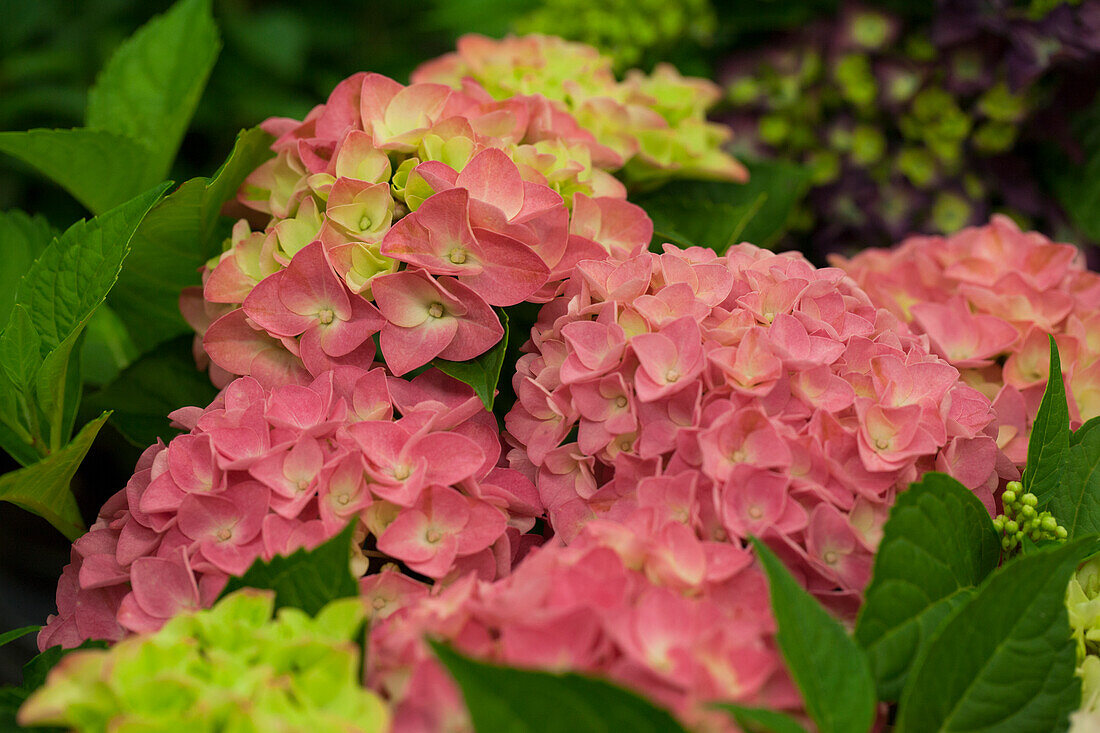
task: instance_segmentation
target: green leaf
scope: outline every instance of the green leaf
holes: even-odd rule
[[[866,650],[876,681],[879,699],[896,700],[901,692],[906,675],[919,647],[951,608],[962,601],[956,592],[979,584],[997,565],[1001,553],[1000,542],[986,509],[973,493],[949,476],[930,472],[899,496],[883,529],[883,536],[875,557],[872,578],[855,628],[855,640]]]
[[[58,130],[38,129],[22,132],[0,132],[0,151],[13,156],[32,166],[66,190],[95,214],[100,214],[138,195],[163,178],[160,172],[149,170],[151,153],[145,145],[133,139],[106,131],[79,128]]]
[[[773,245],[784,233],[793,210],[808,190],[810,177],[803,168],[792,163],[775,161],[749,163],[750,178],[747,184],[706,181],[674,181],[655,191],[635,196],[633,201],[644,208],[654,221],[654,246],[669,242],[680,246],[705,246],[722,253],[733,244],[746,241],[765,247]]]
[[[355,522],[351,522],[338,534],[313,550],[299,549],[289,556],[276,556],[269,562],[257,559],[242,577],[231,577],[220,598],[244,587],[275,590],[275,608],[290,607],[301,609],[314,616],[330,601],[359,594],[359,587],[350,570],[351,538]]]
[[[727,703],[718,703],[714,707],[727,711],[733,716],[739,727],[747,733],[806,733],[805,728],[797,721],[788,715],[780,712],[762,708],[753,708]]]
[[[139,359],[121,373],[116,379],[99,391],[85,398],[85,409],[113,409],[111,424],[129,441],[139,447],[149,446],[159,438],[167,442],[180,431],[169,426],[168,413],[189,405],[207,406],[217,394],[206,374],[196,369],[191,349],[192,336],[181,336],[160,346]]]
[[[131,243],[131,253],[115,287],[109,297],[109,303],[126,326],[140,353],[144,353],[159,343],[191,331],[179,312],[179,294],[184,287],[201,285],[199,269],[212,257],[220,253],[222,244],[218,229],[221,206],[234,195],[246,176],[273,154],[270,149],[271,137],[257,127],[240,132],[231,155],[213,177],[191,179],[158,204],[143,221]]]
[[[479,662],[461,655],[445,645],[432,642],[433,650],[449,671],[461,689],[475,729],[479,733],[573,733],[577,731],[616,733],[627,731],[634,733],[684,733],[684,729],[671,714],[636,694],[604,680],[572,673],[558,674],[512,668]]]
[[[127,136],[145,144],[151,153],[150,168],[159,179],[166,176],[216,60],[220,47],[217,29],[211,14],[210,0],[181,0],[165,13],[150,20],[120,46],[99,74],[89,94],[85,123],[88,127]]]
[[[1069,160],[1060,146],[1052,144],[1039,157],[1043,163],[1050,187],[1072,222],[1092,242],[1100,242],[1100,98],[1094,98],[1093,102],[1078,114],[1072,122],[1072,137],[1075,147],[1081,150],[1081,161]]]
[[[0,324],[6,324],[10,316],[19,282],[35,260],[58,234],[44,218],[38,216],[32,217],[21,211],[13,210],[0,213],[0,257],[4,264],[0,269]]]
[[[1090,537],[1022,556],[994,572],[969,601],[956,610],[943,624],[913,666],[901,699],[896,729],[898,733],[942,731],[996,731],[1000,733],[1041,733],[1066,730],[1068,714],[1080,703],[1080,682],[1075,676],[1075,649],[1064,601],[1070,575],[1081,561],[1100,550],[1100,538]]]
[[[41,626],[33,625],[16,629],[0,634],[0,647],[30,634],[40,631]]]
[[[69,486],[72,479],[109,414],[104,414],[85,425],[69,444],[36,463],[0,476],[0,499],[15,504],[44,518],[71,540],[83,533],[84,525],[78,508]]]
[[[1087,424],[1071,436],[1064,477],[1046,507],[1067,531],[1070,539],[1100,533],[1100,430],[1092,429],[1096,426]]]
[[[488,411],[492,411],[509,338],[509,320],[507,315],[502,309],[495,309],[505,330],[502,339],[487,352],[471,360],[464,362],[458,362],[436,359],[431,362],[431,366],[471,386],[482,401]]]
[[[777,641],[792,677],[802,694],[809,715],[821,733],[867,733],[874,719],[876,702],[870,666],[862,650],[848,635],[843,628],[792,576],[782,563],[768,547],[754,538],[752,542],[758,557],[768,577],[772,609],[777,623]]]
[[[16,305],[12,311],[7,325],[0,334],[0,365],[13,384],[25,391],[32,381],[42,361],[41,348],[41,340],[25,308],[21,305]]]
[[[114,284],[129,249],[129,242],[142,220],[171,184],[164,183],[89,221],[80,220],[49,245],[21,281],[16,301],[25,307],[42,339],[43,349],[47,351],[55,349],[76,330],[83,327]]]
[[[1058,491],[1065,470],[1070,440],[1069,415],[1066,394],[1061,371],[1059,354],[1054,338],[1050,336],[1050,350],[1049,377],[1028,443],[1028,459],[1022,481],[1025,490],[1036,495],[1040,506],[1044,506]]]
[[[115,379],[119,373],[140,356],[124,324],[105,302],[95,310],[87,325],[85,340],[81,350],[81,358],[83,381],[86,385],[101,386]]]
[[[71,434],[80,400],[83,385],[81,367],[81,349],[84,333],[82,328],[72,332],[57,348],[46,354],[38,373],[35,389],[39,408],[45,416],[49,427],[48,446],[51,451],[59,449]]]

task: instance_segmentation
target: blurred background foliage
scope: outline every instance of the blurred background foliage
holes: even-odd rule
[[[320,7],[289,0],[214,0],[223,48],[171,173],[176,183],[215,172],[240,131],[270,116],[302,117],[342,79],[359,70],[377,71],[404,82],[419,63],[450,51],[463,33],[544,32],[597,45],[615,58],[617,70],[671,61],[687,74],[709,77],[723,85],[727,95],[714,116],[736,128],[733,151],[750,158],[777,158],[811,185],[798,206],[791,231],[772,246],[799,249],[820,264],[826,252],[890,244],[909,232],[950,232],[1002,210],[1056,238],[1081,244],[1100,242],[1100,106],[1096,94],[1100,73],[1100,0],[946,0],[918,3],[896,0],[860,5],[829,0],[397,0],[331,0]],[[171,0],[0,0],[0,130],[77,127],[83,122],[88,88],[114,49],[152,16],[169,8]],[[0,630],[42,621],[53,608],[53,589],[69,554],[69,543],[41,519],[0,501]],[[72,485],[86,520],[128,479],[140,449],[110,427],[104,429]],[[20,209],[42,215],[60,230],[88,213],[69,195],[12,158],[0,155],[0,210]],[[32,636],[0,652],[0,682],[14,682]],[[109,359],[86,356],[86,375],[93,386],[110,380]],[[802,197],[805,187],[759,180],[749,184]],[[171,342],[165,353],[185,359],[185,339]],[[676,183],[686,204],[703,189]],[[0,452],[0,474],[17,465]],[[103,407],[91,393],[87,408]],[[110,323],[92,323],[110,333]]]

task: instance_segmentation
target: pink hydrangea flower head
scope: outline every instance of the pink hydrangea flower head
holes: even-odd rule
[[[1002,427],[998,443],[1019,467],[1025,462],[1027,435],[1047,381],[1049,353],[1048,334],[1054,335],[1058,343],[1072,418],[1076,425],[1100,414],[1100,371],[1094,367],[1100,357],[1100,343],[1083,324],[1093,318],[1100,301],[1100,276],[1086,269],[1082,253],[1072,245],[1055,243],[1036,232],[1023,232],[1010,218],[997,215],[984,227],[969,227],[949,237],[912,237],[891,250],[866,250],[849,259],[837,257],[834,262],[862,285],[875,304],[890,310],[920,334],[927,335],[932,350],[962,372],[962,378],[992,400]]]
[[[521,539],[543,512],[533,485],[522,473],[496,466],[502,449],[494,420],[469,387],[432,369],[390,390],[386,370],[341,366],[305,383],[266,387],[252,377],[242,377],[228,385],[208,407],[179,409],[172,417],[188,432],[145,451],[128,486],[107,502],[90,532],[74,544],[71,561],[58,585],[58,610],[38,637],[42,649],[58,643],[71,648],[90,638],[116,640],[129,633],[153,631],[179,611],[210,606],[231,576],[241,574],[257,560],[316,546],[354,522],[357,553],[351,566],[369,587],[379,569],[400,567],[413,577],[385,584],[410,597],[409,585],[427,589],[423,579],[440,579],[474,569],[486,580],[508,573],[514,560],[538,538]]]
[[[627,261],[582,260],[555,300],[544,307],[513,381],[519,399],[506,418],[509,442],[516,448],[512,462],[535,481],[558,538],[572,544],[590,522],[619,521],[645,508],[664,516],[673,511],[698,540],[738,550],[749,535],[760,536],[787,559],[811,591],[844,615],[853,614],[868,579],[875,531],[896,495],[926,470],[945,470],[961,479],[992,509],[994,489],[1017,473],[999,455],[997,426],[989,400],[959,380],[959,371],[928,350],[927,342],[873,302],[838,269],[817,269],[796,254],[774,254],[747,244],[733,247],[722,257],[701,249],[642,252]],[[669,535],[670,550],[686,584],[694,583],[693,564]],[[654,493],[672,477],[689,492],[665,504]],[[669,570],[652,570],[670,584]]]
[[[647,245],[653,228],[642,209],[625,201],[626,189],[609,174],[624,161],[568,113],[543,96],[523,94],[496,97],[471,79],[452,86],[426,80],[405,86],[377,74],[356,74],[337,85],[327,101],[301,120],[271,119],[262,126],[276,137],[271,147],[275,155],[245,179],[237,202],[255,214],[238,222],[222,253],[204,268],[202,298],[190,291],[180,303],[202,340],[196,356],[222,387],[236,375],[254,376],[266,386],[306,382],[330,368],[349,364],[369,369],[375,356],[371,335],[384,330],[382,355],[393,372],[404,373],[436,357],[461,361],[481,354],[499,340],[499,324],[486,308],[549,300],[578,261],[595,257],[624,259]],[[394,314],[393,286],[415,270],[443,290],[435,302],[447,304],[457,297],[472,316],[450,311],[434,329]],[[391,314],[384,329],[379,307]]]

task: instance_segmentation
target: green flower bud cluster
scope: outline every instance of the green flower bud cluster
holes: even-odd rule
[[[260,733],[266,731],[324,733],[385,731],[389,726],[389,712],[383,701],[360,685],[360,649],[354,640],[363,627],[366,612],[359,597],[333,601],[312,618],[299,609],[283,608],[273,620],[274,592],[245,589],[229,595],[211,609],[172,618],[158,633],[127,638],[108,649],[71,652],[50,672],[45,685],[32,695],[18,712],[21,725],[55,725],[90,733],[102,731]]]
[[[1067,530],[1059,524],[1049,511],[1037,511],[1038,498],[1030,492],[1025,493],[1020,482],[1014,481],[1009,483],[1002,496],[1004,512],[993,520],[994,527],[1002,536],[1001,542],[1003,550],[1008,553],[1015,551],[1026,537],[1036,542],[1047,540],[1065,540],[1068,536]]]
[[[515,23],[517,33],[543,33],[582,42],[596,47],[613,58],[616,70],[621,72],[687,42],[705,45],[712,39],[716,24],[715,12],[708,0],[605,0],[599,3],[588,0],[542,0],[541,4]]]
[[[810,198],[811,222],[822,226],[844,242],[861,233],[864,244],[887,244],[912,231],[949,234],[986,216],[1005,201],[987,158],[1011,153],[1040,96],[1032,86],[1014,92],[1005,81],[1006,66],[969,48],[939,49],[929,41],[927,27],[904,29],[900,19],[868,6],[855,6],[832,21],[732,58],[725,82],[732,126],[738,131],[733,150],[742,155],[775,155],[807,165],[814,185],[825,190]],[[868,197],[891,198],[898,211]],[[853,207],[843,203],[850,200],[861,202]]]

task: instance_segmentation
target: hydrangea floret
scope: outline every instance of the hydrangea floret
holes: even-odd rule
[[[959,380],[959,370],[928,351],[926,338],[915,335],[836,268],[816,269],[797,254],[778,255],[745,243],[720,256],[702,248],[646,253],[625,262],[582,261],[558,298],[544,306],[513,380],[518,401],[506,417],[511,463],[535,481],[555,532],[568,543],[587,521],[617,519],[652,503],[682,514],[699,538],[738,544],[754,534],[771,544],[817,596],[843,613],[855,613],[885,518],[896,494],[929,469],[950,473],[975,492],[992,513],[999,482],[1019,476],[996,447],[997,428],[988,398]]]
[[[303,120],[269,119],[262,126],[275,136],[272,158],[247,177],[237,200],[251,214],[236,224],[222,254],[209,262],[203,272],[203,287],[185,290],[180,307],[201,338],[195,353],[201,363],[211,362],[215,382],[222,387],[237,375],[252,376],[265,386],[304,383],[336,365],[372,366],[376,334],[389,371],[400,376],[436,358],[461,362],[484,353],[501,339],[504,329],[492,308],[548,299],[579,259],[629,256],[648,245],[653,229],[643,210],[625,201],[625,187],[608,172],[623,165],[623,156],[543,95],[511,95],[498,101],[476,82],[466,81],[457,89],[426,81],[405,86],[378,74],[357,74],[338,84],[328,99]]]
[[[472,81],[482,85],[496,99],[506,99],[514,95],[539,95],[551,100],[556,111],[569,114],[621,157],[621,176],[631,185],[653,185],[674,176],[739,181],[747,180],[747,170],[722,149],[731,136],[729,128],[706,120],[705,111],[721,98],[720,88],[709,80],[682,76],[669,63],[658,64],[651,75],[632,69],[621,82],[615,78],[613,59],[590,46],[540,34],[495,39],[473,34],[458,39],[456,52],[424,64],[412,74],[413,81],[442,83],[458,89]]]
[[[281,608],[273,619],[274,592],[244,589],[227,596],[210,609],[177,615],[157,632],[130,637],[106,650],[78,650],[67,655],[50,673],[45,683],[19,710],[19,724],[64,726],[75,731],[137,730],[146,731],[288,731],[341,731],[361,733],[382,733],[390,729],[389,707],[360,683],[360,649],[355,639],[367,616],[361,598],[333,601],[312,617],[295,608]]]
[[[367,683],[394,704],[394,730],[461,730],[470,726],[461,694],[423,639],[444,639],[468,655],[504,664],[555,671],[577,671],[605,676],[674,709],[693,729],[729,730],[729,718],[705,707],[706,701],[735,701],[797,712],[802,704],[776,646],[766,581],[747,548],[703,538],[693,529],[684,485],[671,480],[651,479],[645,486],[646,503],[618,521],[593,520],[566,546],[559,538],[535,550],[508,577],[490,583],[469,577],[373,619],[367,657]]]
[[[932,350],[960,370],[963,380],[991,399],[999,421],[998,446],[1020,467],[1026,460],[1028,437],[1049,375],[1049,334],[1054,335],[1061,355],[1071,419],[1074,426],[1100,414],[1100,277],[1086,268],[1083,253],[1072,245],[1056,243],[1036,232],[1024,232],[1008,217],[995,216],[987,226],[967,228],[950,237],[911,237],[893,249],[868,249],[849,259],[835,257],[832,261],[862,285],[875,304],[886,309],[928,338]]]
[[[394,563],[420,579],[437,580],[472,572],[487,579],[505,574],[530,542],[520,539],[542,512],[534,486],[517,470],[498,466],[501,448],[496,421],[469,387],[432,369],[409,381],[388,376],[384,370],[344,366],[325,372],[307,385],[290,384],[266,390],[251,376],[234,380],[207,408],[183,408],[172,415],[188,432],[145,451],[129,484],[105,504],[91,530],[73,544],[71,562],[64,570],[57,589],[58,611],[39,634],[39,648],[76,646],[86,639],[118,640],[129,633],[155,631],[176,614],[211,605],[231,576],[243,574],[255,560],[312,548],[336,534],[350,521],[356,523],[352,569],[369,587],[377,570]],[[411,580],[400,589],[407,594],[424,584]]]

